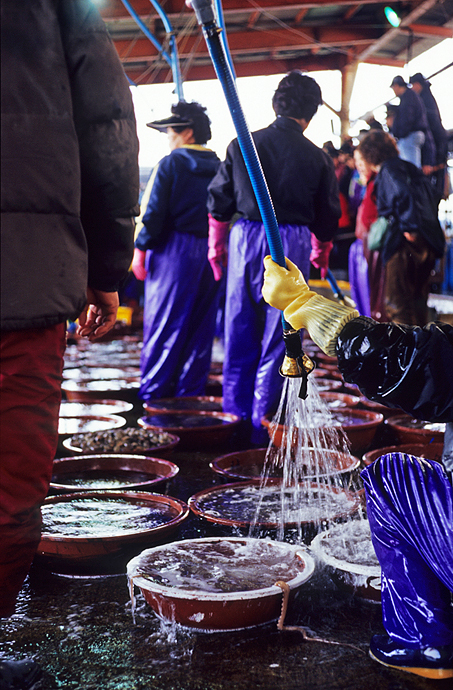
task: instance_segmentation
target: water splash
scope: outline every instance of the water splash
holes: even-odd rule
[[[293,521],[295,505],[303,506],[306,515],[307,502],[314,517],[310,522],[317,532],[327,527],[327,522],[320,517],[325,507],[326,491],[331,491],[333,495],[355,487],[345,486],[345,477],[349,474],[343,470],[348,457],[352,468],[357,460],[350,454],[347,436],[332,414],[327,403],[321,398],[317,389],[316,378],[308,376],[308,394],[306,399],[299,398],[299,379],[286,378],[278,409],[269,426],[271,440],[267,451],[261,476],[261,490],[255,517],[249,531],[249,536],[257,536],[257,525],[260,521],[265,491],[273,474],[278,467],[283,472],[280,487],[280,522],[276,538],[282,542],[285,538],[285,524]],[[304,525],[300,519],[297,529],[297,542],[302,542],[304,535]],[[343,467],[338,463],[341,458],[343,462]]]

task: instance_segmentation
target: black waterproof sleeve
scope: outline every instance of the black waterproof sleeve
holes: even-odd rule
[[[237,211],[233,179],[233,149],[238,147],[237,140],[233,140],[228,146],[225,159],[220,165],[215,176],[208,187],[207,210],[216,220],[229,222]],[[236,159],[238,154],[236,151]]]
[[[431,323],[422,328],[388,323],[379,323],[367,317],[359,317],[346,324],[339,337],[336,348],[339,368],[346,382],[355,383],[367,398],[384,404],[390,407],[397,407],[417,418],[430,421],[453,422],[453,325],[437,322]]]

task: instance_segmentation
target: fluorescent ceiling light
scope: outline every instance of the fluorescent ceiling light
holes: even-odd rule
[[[384,8],[384,12],[387,20],[394,28],[396,28],[400,25],[401,21],[400,17],[398,15],[391,7],[387,6]]]

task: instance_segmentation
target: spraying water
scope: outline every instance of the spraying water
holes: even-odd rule
[[[304,400],[299,397],[299,383],[297,379],[286,378],[277,412],[269,425],[271,440],[265,459],[261,480],[262,490],[249,536],[256,535],[266,494],[266,488],[277,467],[282,469],[283,477],[280,486],[280,518],[277,539],[283,541],[285,537],[285,525],[294,521],[294,510],[297,505],[300,515],[297,531],[297,538],[300,542],[304,536],[304,523],[308,523],[318,531],[327,526],[326,516],[331,516],[329,505],[345,495],[344,472],[339,471],[339,457],[349,456],[353,466],[355,459],[350,455],[348,440],[341,426],[335,419],[328,405],[319,395],[315,377],[308,376],[308,395]]]

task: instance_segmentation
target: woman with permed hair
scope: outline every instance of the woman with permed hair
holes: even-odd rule
[[[443,256],[445,240],[438,218],[437,203],[429,181],[420,169],[399,157],[397,145],[393,137],[384,131],[370,131],[356,149],[376,174],[375,190],[378,215],[380,219],[387,219],[387,229],[382,239],[380,249],[383,263],[386,267],[385,294],[386,317],[396,323],[423,326],[429,321],[428,302],[431,272],[437,259]]]
[[[223,406],[225,412],[237,414],[243,419],[244,441],[257,445],[265,444],[267,435],[261,424],[264,415],[276,412],[283,384],[279,371],[285,352],[280,315],[264,303],[261,295],[264,256],[269,252],[266,236],[260,213],[238,143],[236,138],[228,147],[226,157],[209,187],[208,208],[210,216],[209,259],[217,281],[227,269],[225,317],[225,353],[223,373]],[[281,80],[272,99],[276,120],[269,126],[252,134],[263,169],[275,211],[285,253],[299,265],[308,279],[310,261],[324,272],[327,268],[331,242],[337,228],[340,210],[337,182],[331,158],[304,136],[304,131],[322,103],[321,90],[313,78],[294,70]],[[232,217],[239,215],[231,230],[227,249],[227,234]]]

